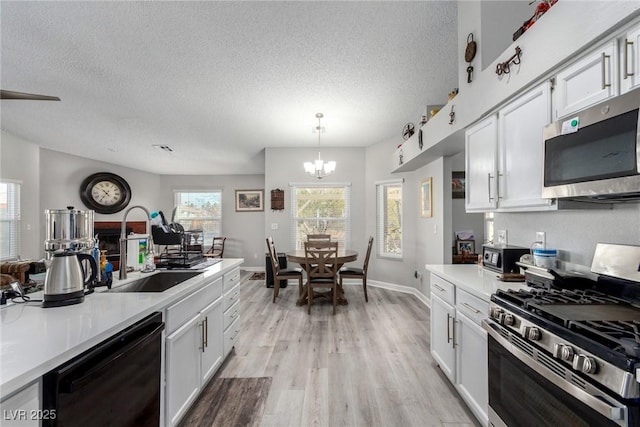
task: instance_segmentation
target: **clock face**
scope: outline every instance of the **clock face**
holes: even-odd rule
[[[117,175],[104,172],[91,175],[84,180],[80,189],[80,197],[84,204],[89,208],[97,212],[106,214],[119,212],[127,206],[131,197],[131,190],[128,184],[124,179]]]

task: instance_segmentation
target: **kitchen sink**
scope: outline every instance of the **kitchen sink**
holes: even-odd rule
[[[188,271],[172,272],[164,271],[132,281],[123,285],[112,288],[109,292],[162,292],[202,273],[201,272],[193,271]]]

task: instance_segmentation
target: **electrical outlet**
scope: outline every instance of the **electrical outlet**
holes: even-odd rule
[[[273,230],[277,230],[278,228],[278,223],[272,223],[271,225],[271,229]]]
[[[546,248],[546,233],[542,231],[538,231],[540,232],[536,232],[536,238],[535,242],[541,245],[543,247],[541,248]]]
[[[507,246],[508,242],[507,235],[507,230],[498,230],[498,245]]]

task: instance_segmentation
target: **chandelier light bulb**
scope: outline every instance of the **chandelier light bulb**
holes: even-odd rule
[[[336,168],[336,161],[328,161],[326,162],[321,159],[320,151],[318,151],[318,157],[316,161],[310,162],[304,162],[304,168],[306,173],[318,179],[322,179],[327,176],[334,172]],[[316,117],[318,120],[318,124],[315,129],[318,133],[318,145],[320,148],[321,137],[321,133],[324,132],[324,128],[321,125],[321,120],[323,117],[323,113],[317,113]]]

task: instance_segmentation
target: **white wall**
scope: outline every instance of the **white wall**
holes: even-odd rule
[[[245,258],[244,267],[264,268],[265,260],[264,255],[266,246],[263,236],[263,228],[265,212],[235,212],[235,190],[244,189],[264,189],[264,175],[209,175],[205,176],[163,175],[160,180],[160,202],[159,206],[169,221],[174,204],[174,190],[193,190],[222,189],[222,231],[221,235],[226,237],[224,257]],[[269,209],[270,205],[268,192],[265,191],[265,210]],[[205,246],[210,246],[212,242],[204,242]]]
[[[40,158],[38,146],[4,131],[0,131],[0,178],[9,180],[21,182],[21,231],[20,254],[22,259],[39,259],[43,257],[44,240],[40,238],[40,225],[44,218],[44,213],[40,206],[39,194],[40,190],[39,174]]]

